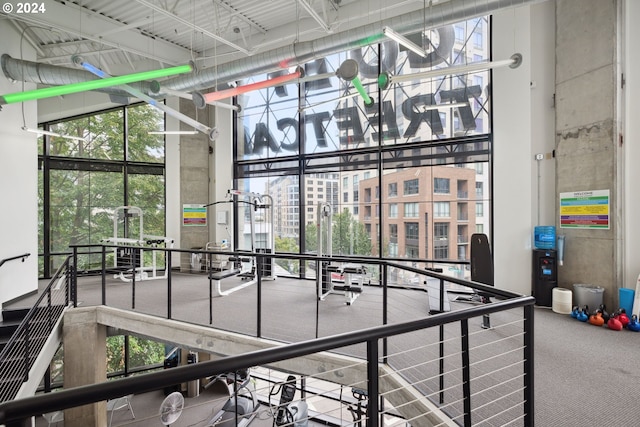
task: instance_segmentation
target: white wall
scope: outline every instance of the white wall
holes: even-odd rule
[[[495,14],[492,22],[493,58],[497,60],[508,58],[515,52],[523,54],[523,64],[516,69],[506,68],[495,69],[493,76],[493,109],[494,151],[493,216],[495,286],[500,288],[527,295],[531,293],[532,241],[533,227],[539,222],[555,225],[555,171],[553,159],[543,160],[538,164],[534,156],[538,153],[552,153],[555,143],[554,113],[550,107],[555,84],[554,2],[550,1],[512,9]],[[538,165],[541,171],[538,180]]]
[[[623,39],[624,45],[624,61],[622,65],[626,83],[623,93],[624,99],[623,111],[621,115],[623,121],[624,149],[624,219],[624,253],[623,282],[621,286],[634,288],[637,278],[640,273],[640,203],[637,186],[640,181],[640,169],[637,165],[640,161],[640,149],[638,145],[640,138],[640,101],[640,84],[638,80],[640,76],[640,49],[638,49],[638,40],[640,40],[640,28],[638,24],[640,17],[640,3],[636,0],[626,0],[621,4],[625,10]]]
[[[23,123],[32,128],[37,127],[36,116],[37,106],[35,101],[5,105],[0,112],[0,208],[0,260],[25,253],[31,254],[25,262],[13,261],[4,264],[0,269],[0,304],[26,293],[36,290],[38,285],[37,277],[38,231],[37,201],[38,175],[36,167],[37,163],[37,135],[21,131]],[[3,47],[2,53],[7,53],[16,58],[20,58],[20,34],[7,20],[0,20],[0,37]],[[16,83],[12,83],[0,72],[0,95],[34,89],[35,85]],[[27,59],[35,59],[35,52],[25,40],[22,45],[22,58]]]

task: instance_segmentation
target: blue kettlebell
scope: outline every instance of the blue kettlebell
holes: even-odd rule
[[[573,309],[570,314],[572,318],[577,319],[580,311],[578,306],[574,306]]]
[[[577,320],[582,321],[580,322],[585,322],[587,321],[589,317],[589,313],[588,308],[586,305],[584,308],[580,309],[579,314],[578,312]]]
[[[637,315],[632,315],[631,319],[627,325],[627,329],[631,331],[638,332],[640,332],[640,322],[638,322],[638,318]]]

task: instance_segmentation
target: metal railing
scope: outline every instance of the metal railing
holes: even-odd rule
[[[7,262],[14,260],[21,259],[23,263],[24,262],[26,258],[30,256],[30,253],[26,253],[24,254],[6,258],[1,260],[0,263],[0,267],[1,267]]]
[[[468,321],[488,314],[520,309],[524,310],[522,335],[519,349],[514,351],[520,353],[518,364],[523,372],[516,378],[517,388],[502,397],[509,399],[518,394],[515,403],[509,402],[508,408],[498,412],[492,410],[493,417],[517,407],[520,413],[507,421],[510,426],[519,420],[523,426],[534,426],[533,411],[533,297],[517,297],[511,299],[457,311],[439,314],[419,320],[384,326],[256,351],[217,360],[192,364],[149,374],[64,390],[52,393],[30,397],[0,404],[0,423],[17,423],[39,414],[66,409],[102,401],[128,394],[138,394],[161,389],[168,384],[182,383],[229,372],[235,372],[254,366],[263,366],[318,353],[360,344],[366,345],[366,356],[363,361],[366,374],[362,380],[363,388],[368,391],[366,426],[378,427],[385,410],[379,403],[381,397],[388,397],[397,392],[384,385],[388,379],[381,369],[388,364],[378,350],[385,347],[385,341],[402,335],[431,330],[446,325],[457,325],[460,329],[460,364],[447,375],[457,377],[457,384],[442,390],[443,394],[451,392],[452,388],[460,391],[460,397],[454,397],[464,409],[457,422],[465,427],[478,424],[473,417],[475,411],[481,411],[486,408],[486,403],[475,403],[478,398],[477,387],[484,388],[483,382],[485,378],[474,373],[477,369],[477,355],[485,350],[485,346],[474,347]],[[491,399],[496,400],[495,387],[491,386],[493,393]],[[431,414],[420,414],[426,418]]]
[[[29,374],[35,360],[55,326],[61,318],[70,301],[70,264],[71,256],[67,258],[57,271],[45,289],[23,319],[10,339],[0,353],[0,402],[8,401],[15,398],[24,382],[29,380]]]
[[[433,416],[424,404],[425,398],[456,424],[467,426],[479,424],[533,426],[533,297],[525,297],[478,283],[394,262],[370,258],[338,257],[325,258],[312,255],[275,254],[256,253],[257,271],[261,271],[268,258],[295,259],[302,263],[315,263],[317,273],[323,262],[359,262],[378,269],[377,278],[350,310],[346,310],[349,329],[336,335],[326,336],[324,321],[341,322],[336,311],[324,311],[314,291],[308,295],[315,299],[315,320],[311,314],[302,322],[297,322],[295,330],[309,329],[310,334],[298,336],[281,335],[268,324],[276,314],[269,306],[268,298],[273,298],[273,286],[267,287],[258,273],[255,288],[255,311],[251,311],[250,300],[243,294],[243,311],[255,314],[255,327],[237,330],[233,324],[219,322],[214,316],[223,298],[213,298],[211,278],[207,295],[192,285],[182,289],[170,268],[165,279],[154,280],[152,284],[142,283],[132,273],[128,286],[108,286],[108,276],[119,271],[106,266],[107,253],[118,245],[93,245],[102,260],[102,272],[89,285],[79,284],[77,268],[71,269],[70,298],[75,307],[81,294],[83,306],[119,304],[128,299],[128,307],[119,307],[164,318],[211,326],[261,338],[293,343],[212,362],[205,362],[105,383],[17,400],[0,404],[0,423],[113,398],[132,393],[136,394],[159,389],[165,386],[255,366],[261,366],[325,351],[343,352],[359,358],[367,375],[360,381],[341,385],[368,389],[366,426],[377,427],[389,410],[403,414],[408,423],[421,424],[416,418]],[[424,306],[412,316],[408,308],[420,300],[421,286],[388,286],[389,277],[398,270],[418,276],[432,287],[427,294],[438,302],[437,314],[425,318]],[[451,311],[445,310],[445,284],[463,287],[494,296],[495,302]],[[156,248],[165,254],[163,266],[171,266],[172,255],[190,257],[194,250]],[[363,317],[377,320],[364,326],[354,322],[349,312],[358,309],[361,303],[367,314]],[[167,298],[164,307],[154,299],[153,312],[145,302],[149,291]],[[205,310],[189,305],[188,314],[180,309],[187,296],[194,302],[208,306]],[[92,301],[84,293],[84,285],[99,289],[97,300]],[[77,264],[86,246],[73,247],[73,266]],[[482,328],[480,319],[495,312],[490,329]],[[211,255],[247,255],[223,251],[195,251]],[[423,408],[416,416],[416,408]]]

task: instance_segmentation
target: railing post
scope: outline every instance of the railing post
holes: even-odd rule
[[[171,275],[172,255],[172,251],[167,251],[167,259],[165,268],[167,268],[167,320],[172,318],[171,308],[172,298],[172,284]]]
[[[257,280],[257,314],[256,335],[258,338],[262,338],[261,331],[261,327],[262,309],[261,311],[262,303],[262,282],[263,258],[259,255],[256,256],[257,266],[256,276]],[[270,274],[275,274],[275,271]]]
[[[464,417],[464,427],[471,427],[471,398],[470,373],[469,337],[468,319],[463,319],[461,322],[461,335],[462,377]]]
[[[388,322],[388,290],[387,286],[388,274],[388,268],[386,263],[382,264],[381,278],[383,290],[383,325],[386,325]],[[388,341],[386,337],[383,340],[383,363],[387,363],[388,351]]]
[[[367,341],[367,363],[368,385],[367,390],[368,394],[367,411],[367,427],[378,427],[379,423],[378,421],[379,383],[378,361],[379,357],[378,344],[378,340],[372,339]]]
[[[73,267],[71,272],[72,278],[71,294],[74,308],[77,308],[78,304],[77,303],[77,277],[78,255],[78,250],[77,246],[73,246]]]
[[[102,267],[101,272],[101,281],[102,301],[102,305],[106,305],[106,246],[102,244],[101,257],[101,263]]]
[[[524,425],[534,427],[535,423],[534,410],[534,322],[534,304],[524,305]]]

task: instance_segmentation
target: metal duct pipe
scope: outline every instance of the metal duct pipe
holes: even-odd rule
[[[296,43],[227,63],[205,69],[187,76],[177,76],[162,82],[160,86],[179,91],[189,91],[210,88],[217,84],[240,80],[247,76],[279,70],[283,68],[283,64],[294,66],[337,53],[366,46],[386,39],[382,32],[383,26],[388,26],[401,33],[420,31],[424,28],[435,28],[459,22],[463,20],[490,14],[497,11],[535,3],[543,0],[451,0],[428,7],[428,17],[415,11],[349,30],[337,33],[312,41]]]
[[[89,81],[100,79],[98,77],[89,72],[82,69],[76,69],[35,62],[24,60],[16,59],[7,54],[3,54],[0,59],[0,64],[4,73],[7,78],[19,81],[31,82],[51,86],[56,86]],[[146,94],[154,94],[158,92],[159,88],[157,81],[151,82],[137,82],[129,85]],[[131,96],[127,92],[116,87],[112,87],[99,90],[117,96]]]
[[[340,52],[363,47],[383,40],[382,27],[388,26],[401,33],[418,31],[424,28],[435,28],[471,18],[490,14],[497,11],[539,2],[543,0],[452,0],[429,6],[427,17],[416,11],[327,36],[316,40],[289,45],[227,63],[205,69],[187,76],[178,76],[162,82],[162,86],[175,91],[192,91],[210,88],[217,84],[240,80],[246,76],[274,71],[283,68],[283,64],[294,66]],[[60,85],[97,78],[89,72],[16,59],[2,55],[2,68],[7,78],[49,85]],[[145,94],[156,94],[157,88],[148,87],[135,87]],[[126,96],[126,92],[113,88],[120,94]]]

